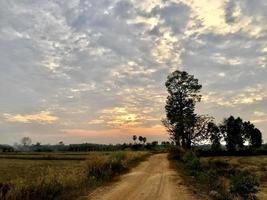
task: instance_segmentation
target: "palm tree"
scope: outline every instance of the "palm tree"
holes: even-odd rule
[[[138,140],[141,142],[139,143],[143,142],[143,137],[141,136],[139,136]]]
[[[137,138],[137,136],[135,135],[133,135],[133,140],[135,144],[137,142],[135,142]]]
[[[145,137],[143,137],[143,143],[145,144],[147,140],[147,138]]]

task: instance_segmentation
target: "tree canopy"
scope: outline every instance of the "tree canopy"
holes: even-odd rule
[[[201,96],[200,91],[202,86],[194,76],[187,73],[188,72],[176,70],[168,76],[165,85],[168,92],[165,109],[166,113],[166,118],[162,121],[167,130],[172,140],[178,145],[188,149],[193,145],[199,144],[210,140],[212,144],[212,149],[217,150],[221,149],[221,140],[225,141],[227,150],[232,151],[242,150],[247,142],[251,147],[256,148],[260,147],[262,143],[262,134],[259,129],[255,128],[255,126],[249,122],[245,122],[239,117],[236,118],[232,116],[223,120],[223,121],[218,127],[214,122],[212,117],[205,115],[200,115],[195,113],[195,107],[196,103],[201,101]]]
[[[200,120],[203,121],[203,119],[195,114],[195,104],[201,100],[201,96],[199,93],[202,86],[198,83],[198,79],[184,71],[180,71],[176,70],[168,76],[165,84],[169,95],[168,95],[165,108],[166,112],[166,119],[162,122],[167,128],[171,136],[171,139],[173,139],[177,145],[181,145],[186,148],[190,148],[192,141],[192,137],[196,131],[195,128],[200,126],[196,126]]]

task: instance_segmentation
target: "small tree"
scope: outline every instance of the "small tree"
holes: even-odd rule
[[[133,139],[134,143],[136,143],[137,137],[136,135],[133,135]]]
[[[141,136],[139,136],[138,139],[141,144],[143,141],[143,137]]]
[[[145,144],[147,140],[147,138],[145,137],[143,137],[143,143]]]
[[[35,146],[38,147],[42,146],[41,145],[41,143],[40,142],[36,142]]]
[[[29,137],[24,137],[21,139],[21,143],[24,147],[29,146],[31,145],[32,141]]]

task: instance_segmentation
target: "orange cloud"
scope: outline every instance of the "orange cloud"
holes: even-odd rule
[[[35,114],[23,115],[19,114],[15,115],[8,114],[4,114],[4,118],[5,117],[7,121],[12,122],[28,123],[35,122],[45,124],[49,124],[53,123],[58,120],[58,117],[52,115],[50,112],[46,111],[42,111],[42,112]]]
[[[108,137],[113,137],[118,138],[123,137],[127,137],[131,138],[132,135],[140,135],[150,137],[155,137],[168,138],[168,136],[166,132],[164,127],[160,125],[157,125],[157,126],[146,128],[141,127],[131,128],[112,129],[106,130],[97,130],[77,129],[64,129],[63,131],[66,135],[70,136],[91,137],[99,137],[103,136]]]

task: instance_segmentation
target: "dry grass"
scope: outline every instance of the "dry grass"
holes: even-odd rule
[[[8,192],[5,196],[6,200],[29,200],[34,199],[43,200],[66,199],[74,199],[91,188],[91,189],[104,182],[109,180],[117,174],[121,173],[145,158],[149,154],[145,152],[115,152],[111,153],[90,153],[86,155],[86,160],[82,161],[78,160],[48,160],[32,159],[32,155],[20,155],[24,159],[13,159],[10,154],[11,159],[6,159],[0,158],[1,165],[0,166],[0,194],[1,192],[1,182],[2,184],[2,193],[5,193],[4,189],[8,188]],[[39,158],[46,156],[42,154]],[[77,153],[77,157],[81,156]],[[59,155],[51,155],[55,157]],[[61,155],[59,156],[63,157],[66,155]],[[33,156],[38,157],[38,154]]]
[[[259,177],[260,181],[260,190],[257,196],[260,200],[264,200],[267,199],[267,156],[251,156],[247,157],[213,157],[201,158],[201,162],[216,161],[216,160],[225,161],[230,164],[239,169],[243,170],[247,170],[255,174]]]

